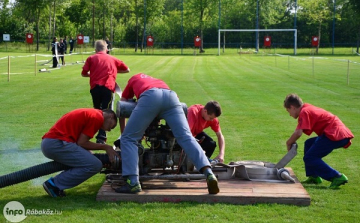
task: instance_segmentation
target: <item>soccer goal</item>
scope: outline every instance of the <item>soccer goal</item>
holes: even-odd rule
[[[220,42],[221,36],[221,32],[294,32],[294,55],[296,55],[297,43],[297,29],[219,29],[218,32],[218,54],[220,57],[220,47],[221,43]]]

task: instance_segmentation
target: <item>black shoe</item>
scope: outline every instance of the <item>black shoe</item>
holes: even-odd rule
[[[115,192],[120,193],[131,193],[133,194],[141,192],[142,190],[140,183],[134,184],[136,185],[131,185],[130,182],[130,180],[128,179],[125,184],[120,187],[115,189]]]
[[[211,174],[207,175],[207,180],[206,178],[207,182],[208,190],[209,194],[216,194],[220,192],[220,190],[218,186],[218,181],[215,175],[214,174]]]
[[[48,194],[52,197],[65,197],[66,195],[64,191],[59,189],[60,188],[56,187],[53,181],[53,178],[50,178],[50,179],[46,181],[43,183],[43,187]]]

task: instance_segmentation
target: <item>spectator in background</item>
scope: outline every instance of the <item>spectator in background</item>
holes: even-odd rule
[[[52,48],[53,64],[53,66],[51,67],[56,68],[58,64],[58,56],[59,42],[57,42],[57,38],[55,37],[54,36],[52,43],[51,42]]]
[[[122,61],[110,55],[106,55],[106,42],[103,40],[97,40],[95,43],[95,48],[96,54],[88,57],[83,67],[81,74],[84,77],[90,77],[90,92],[92,96],[94,108],[101,109],[112,109],[113,95],[115,91],[117,73],[128,73],[130,70]],[[96,137],[96,142],[98,143],[105,144],[106,140],[106,132],[100,128],[98,135]]]
[[[65,36],[63,40],[65,47],[64,53],[67,54],[67,36]]]
[[[65,42],[64,44],[62,37],[60,40],[59,47],[59,51],[58,49],[59,55],[59,57],[62,63],[62,65],[65,65],[65,57],[64,59],[65,55],[65,49],[66,47]]]
[[[109,41],[109,37],[108,39],[107,36],[105,41],[107,45],[107,54],[109,54],[111,49],[111,42]]]
[[[70,47],[70,52],[68,53],[72,54],[74,47],[75,40],[74,40],[72,36],[71,36],[69,41]]]

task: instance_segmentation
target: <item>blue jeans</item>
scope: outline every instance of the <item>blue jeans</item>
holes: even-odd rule
[[[201,147],[192,135],[185,115],[181,104],[175,92],[170,90],[164,89],[152,88],[142,93],[131,115],[121,136],[122,176],[138,176],[139,174],[138,162],[139,160],[137,143],[143,136],[147,128],[156,117],[164,118],[170,127],[178,143],[183,149],[198,170],[206,166],[211,166]]]
[[[340,175],[340,173],[336,170],[331,167],[321,159],[331,153],[335,149],[340,148],[344,146],[348,143],[350,139],[344,139],[337,141],[333,141],[329,139],[324,135],[316,137],[310,138],[305,141],[304,150],[304,155],[303,159],[305,166],[306,176],[311,176],[316,177],[318,176],[326,180],[331,181],[331,179]]]
[[[55,161],[71,167],[73,168],[61,172],[61,173],[54,177],[54,182],[57,187],[61,190],[70,188],[75,187],[94,175],[100,172],[102,168],[102,162],[89,151],[79,146],[75,143],[72,143],[55,139],[46,138],[42,140],[41,147],[43,153],[46,157]]]

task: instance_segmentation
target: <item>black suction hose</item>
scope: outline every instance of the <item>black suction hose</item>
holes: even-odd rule
[[[68,166],[57,162],[55,161],[51,161],[49,162],[33,166],[16,172],[11,173],[6,175],[0,176],[0,188],[1,188],[19,183],[27,181],[33,179],[59,171],[70,169],[71,167]],[[107,154],[94,154],[103,164],[104,165],[109,165],[110,163],[109,159]]]

